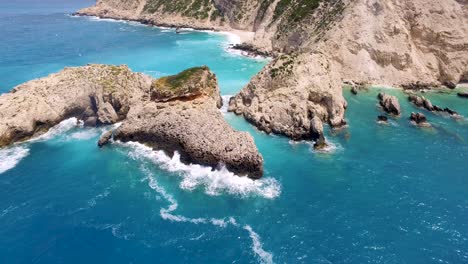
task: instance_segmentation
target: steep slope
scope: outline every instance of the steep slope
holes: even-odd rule
[[[210,1],[188,0],[165,1],[161,0],[100,0],[95,7],[80,11],[81,14],[148,20],[155,24],[181,25],[219,29],[239,29],[256,32],[250,43],[263,50],[272,51],[276,55],[273,61],[264,69],[231,101],[230,110],[243,115],[251,122],[263,130],[287,135],[295,139],[305,138],[318,139],[317,131],[312,128],[322,126],[316,117],[334,127],[345,125],[344,116],[346,105],[342,95],[341,87],[344,82],[352,82],[367,85],[381,85],[401,87],[437,87],[442,85],[453,87],[468,76],[468,2],[463,0],[386,0],[214,0]]]

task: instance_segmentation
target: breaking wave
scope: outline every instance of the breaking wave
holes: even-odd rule
[[[0,174],[1,174],[13,168],[23,159],[29,155],[29,150],[27,147],[23,146],[16,146],[7,148],[4,149],[0,149]]]
[[[49,129],[48,132],[44,133],[44,134],[30,140],[27,142],[43,141],[48,140],[54,137],[64,133],[72,129],[82,125],[78,120],[77,118],[70,118],[61,122],[55,126]]]
[[[220,169],[214,170],[210,167],[192,164],[188,165],[180,162],[180,155],[176,152],[172,158],[168,156],[162,151],[155,151],[151,148],[135,142],[121,144],[130,148],[129,157],[135,160],[149,160],[166,170],[170,172],[174,172],[182,178],[180,188],[191,191],[199,187],[203,188],[206,194],[213,196],[221,195],[222,193],[226,193],[243,197],[254,196],[258,196],[269,199],[273,199],[279,196],[281,192],[281,185],[274,179],[270,178],[266,178],[258,180],[253,180],[247,177],[240,177],[229,171],[224,167]]]

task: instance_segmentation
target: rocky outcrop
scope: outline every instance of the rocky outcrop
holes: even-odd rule
[[[249,121],[265,132],[285,135],[295,140],[309,139],[318,140],[322,137],[317,132],[324,121],[334,127],[340,127],[346,124],[344,117],[346,102],[342,95],[340,83],[333,81],[335,73],[320,65],[328,61],[320,54],[313,54],[306,56],[281,56],[255,76],[247,86],[237,95],[231,99],[228,110],[243,116]],[[306,74],[316,63],[323,71],[314,75]],[[300,65],[293,66],[291,60],[303,60]],[[269,86],[263,86],[266,82]],[[290,78],[292,74],[295,78]]]
[[[411,121],[415,124],[422,127],[429,127],[431,126],[430,123],[428,123],[427,119],[424,114],[420,113],[416,113],[412,112],[410,118]]]
[[[98,142],[98,147],[102,148],[104,146],[110,143],[111,138],[112,140],[113,135],[113,131],[111,130],[106,132],[100,137],[100,138]]]
[[[384,111],[390,114],[396,115],[397,116],[401,114],[401,110],[400,105],[398,99],[394,96],[389,95],[384,93],[379,93],[378,97],[380,106],[381,106]]]
[[[80,14],[129,19],[138,19],[145,23],[220,29],[225,30],[238,29],[256,32],[247,46],[276,55],[272,62],[263,70],[231,101],[230,110],[242,115],[261,130],[283,134],[294,139],[312,138],[310,121],[316,116],[332,126],[341,126],[344,122],[344,112],[346,104],[341,93],[341,86],[344,80],[371,85],[382,85],[415,89],[430,89],[444,85],[452,88],[461,81],[465,80],[468,66],[468,20],[467,1],[451,0],[442,1],[428,0],[326,0],[313,1],[291,0],[234,0],[192,1],[135,0],[131,1],[117,0],[99,0],[95,7],[82,10]]]
[[[137,141],[164,150],[170,155],[178,150],[184,162],[201,164],[216,167],[223,164],[230,170],[240,175],[247,175],[252,178],[260,178],[263,173],[263,159],[255,146],[253,138],[248,133],[235,131],[227,124],[218,108],[222,105],[216,77],[207,67],[192,68],[176,75],[155,80],[148,76],[133,72],[126,66],[89,65],[84,67],[68,68],[60,72],[41,79],[28,82],[17,87],[9,93],[0,96],[0,147],[38,135],[67,118],[74,117],[84,120],[85,124],[92,126],[113,124],[117,122],[123,122],[117,130],[105,133],[98,142],[99,147],[105,146],[112,138],[123,141]]]
[[[408,96],[408,98],[410,102],[411,102],[416,106],[422,108],[423,108],[431,112],[436,112],[449,114],[451,116],[456,118],[460,118],[461,116],[455,111],[449,108],[443,108],[436,105],[433,105],[430,100],[425,98],[424,96],[420,96],[412,94]]]
[[[464,98],[468,98],[468,92],[461,92],[457,93],[458,96]]]
[[[151,77],[138,73],[134,73],[126,66],[88,65],[83,67],[67,68],[60,72],[41,79],[31,81],[16,87],[10,92],[0,96],[0,147],[8,145],[14,142],[21,141],[42,133],[67,118],[74,117],[84,120],[86,124],[92,125],[109,124],[124,119],[129,111],[131,105],[143,99],[149,92],[151,81]]]

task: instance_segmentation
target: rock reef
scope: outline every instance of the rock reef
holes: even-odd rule
[[[106,132],[97,144],[101,147],[108,143],[113,136],[115,140],[128,141],[137,141],[164,150],[170,155],[178,150],[184,162],[201,164],[216,167],[222,165],[239,175],[247,175],[252,178],[260,178],[263,173],[263,159],[255,146],[253,138],[248,133],[235,131],[225,121],[219,109],[222,103],[216,77],[206,66],[189,69],[177,75],[165,77],[156,80],[146,75],[132,72],[127,66],[89,65],[83,67],[67,68],[60,72],[41,79],[31,81],[14,88],[11,92],[0,96],[0,147],[1,147],[39,135],[65,119],[75,117],[83,120],[86,125],[93,126],[106,125],[123,122],[115,131]]]
[[[411,102],[416,106],[427,110],[431,112],[444,113],[445,113],[455,118],[460,118],[461,116],[455,111],[447,107],[443,108],[436,105],[433,105],[430,100],[425,98],[424,96],[419,96],[414,94],[410,94],[408,98],[410,102]]]

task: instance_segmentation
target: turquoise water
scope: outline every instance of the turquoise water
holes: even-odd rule
[[[347,118],[350,124],[346,131],[328,131],[327,138],[335,147],[328,153],[315,153],[308,143],[292,143],[286,138],[266,135],[256,130],[241,118],[225,113],[226,120],[236,128],[252,133],[265,161],[265,178],[256,182],[221,171],[212,172],[200,166],[184,164],[136,144],[118,144],[99,150],[95,144],[103,130],[81,128],[69,119],[38,140],[0,150],[0,263],[453,263],[468,263],[468,122],[426,113],[433,129],[422,129],[412,126],[407,118],[413,109],[400,91],[376,88],[354,97],[346,88],[344,92],[349,104]],[[205,64],[211,67],[219,77],[222,94],[227,95],[237,92],[266,62],[236,56],[225,51],[227,36],[197,32],[176,35],[173,31],[87,18],[74,18],[64,15],[90,2],[49,1],[30,6],[26,0],[8,6],[0,3],[0,92],[6,92],[19,83],[57,71],[66,66],[93,63],[127,64],[133,69],[156,77],[177,72],[191,66]],[[403,107],[403,117],[391,120],[390,125],[379,125],[374,121],[379,113],[375,97],[380,90],[397,95]],[[453,94],[430,93],[425,95],[438,105],[451,107],[468,117],[467,101]]]

